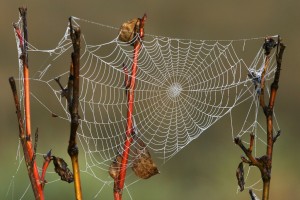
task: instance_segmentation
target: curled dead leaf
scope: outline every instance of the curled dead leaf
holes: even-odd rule
[[[143,179],[147,179],[157,174],[159,174],[159,171],[150,154],[150,153],[145,144],[141,139],[137,139],[137,144],[135,148],[134,149],[135,154],[137,155],[134,161],[133,160],[132,169],[136,175],[137,176]]]
[[[113,162],[111,164],[109,168],[109,172],[108,170],[110,176],[115,180],[118,178],[120,172],[120,168],[122,159],[121,155],[117,155]]]
[[[236,171],[236,175],[238,182],[239,188],[240,186],[240,191],[243,191],[244,189],[245,182],[244,179],[244,175],[243,162],[241,162],[238,167]]]
[[[125,42],[130,42],[134,37],[138,29],[140,23],[140,19],[139,18],[135,18],[133,19],[128,21],[122,24],[122,25],[119,32],[119,40]]]
[[[67,166],[68,166],[66,162],[61,158],[53,156],[52,157],[55,168],[55,172],[62,178],[60,179],[69,183],[73,182],[74,178],[73,179],[73,174]]]

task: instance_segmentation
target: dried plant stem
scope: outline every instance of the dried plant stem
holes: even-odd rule
[[[28,55],[27,51],[28,47],[28,40],[27,21],[27,8],[23,7],[20,7],[19,10],[22,20],[23,26],[23,38],[19,40],[23,42],[24,43],[20,44],[20,48],[22,49],[22,54],[20,59],[22,59],[23,63],[24,86],[24,95],[25,113],[25,120],[26,132],[26,136],[29,138],[31,138],[31,126],[30,107],[30,87],[29,76],[28,59]]]
[[[26,166],[28,174],[34,194],[36,200],[44,200],[43,185],[41,180],[40,182],[40,178],[38,172],[37,166],[35,160],[32,160],[33,157],[32,144],[29,140],[28,142],[25,132],[24,127],[20,106],[18,95],[17,93],[15,81],[13,77],[10,77],[9,80],[11,87],[15,104],[19,128],[19,137],[22,145],[24,156]],[[30,147],[32,148],[27,148]]]
[[[139,38],[134,44],[134,51],[132,69],[131,68],[130,84],[128,88],[127,97],[128,95],[128,101],[127,122],[126,137],[124,147],[122,158],[119,175],[118,177],[118,181],[114,181],[118,186],[114,188],[114,199],[117,200],[121,200],[122,198],[122,191],[124,187],[127,166],[130,148],[131,144],[133,140],[132,136],[133,130],[133,121],[134,99],[134,93],[138,61],[138,57],[141,46],[141,40],[144,36],[144,24],[146,19],[146,15],[144,15],[140,22],[139,31]]]
[[[34,152],[32,143],[31,139],[31,128],[30,105],[30,91],[29,72],[28,63],[27,44],[28,40],[27,23],[27,7],[20,7],[19,10],[21,17],[23,25],[23,30],[21,30],[16,26],[14,24],[15,31],[18,37],[20,42],[19,47],[22,53],[19,59],[21,59],[23,64],[24,96],[25,118],[25,131],[24,129],[24,125],[22,121],[22,117],[20,109],[20,104],[18,98],[17,92],[14,80],[12,76],[9,80],[13,94],[16,108],[17,112],[17,116],[19,125],[19,135],[24,153],[25,161],[28,173],[32,188],[34,193],[35,199],[44,200],[43,188],[43,184],[40,178],[38,171],[37,165],[34,159]]]
[[[124,146],[124,150],[122,158],[120,173],[120,182],[119,184],[120,188],[123,188],[125,179],[126,172],[126,168],[129,151],[130,146],[133,139],[131,135],[133,131],[133,122],[132,117],[134,105],[134,95],[135,79],[137,67],[138,57],[138,53],[141,46],[141,45],[140,41],[137,41],[134,46],[134,59],[132,67],[132,74],[131,79],[130,86],[128,90],[128,104],[127,119],[127,123],[126,138]]]
[[[253,165],[259,168],[263,182],[263,187],[262,200],[269,200],[270,187],[271,175],[272,162],[273,150],[273,146],[280,134],[279,130],[275,136],[273,130],[273,111],[275,100],[277,93],[280,74],[281,69],[282,57],[285,49],[285,45],[281,42],[278,36],[277,50],[276,55],[277,67],[275,73],[273,82],[271,85],[271,92],[268,106],[266,106],[264,98],[264,82],[266,71],[270,61],[269,56],[271,49],[266,49],[266,53],[265,66],[261,79],[262,80],[260,98],[259,96],[260,104],[266,117],[267,131],[267,143],[266,154],[256,159],[252,154],[254,135],[251,135],[250,142],[250,147],[247,149],[244,145],[239,137],[235,138],[235,142],[243,151],[248,158],[242,157],[242,161],[250,165]]]
[[[276,55],[277,66],[273,82],[271,85],[271,92],[269,100],[269,105],[264,107],[262,107],[264,111],[267,123],[267,146],[266,155],[267,157],[265,165],[266,165],[265,168],[262,172],[261,170],[263,182],[263,193],[262,200],[268,200],[269,198],[270,185],[271,175],[272,161],[273,151],[273,147],[274,143],[278,137],[278,134],[280,134],[280,130],[274,137],[273,130],[273,110],[277,93],[281,68],[282,59],[284,51],[286,46],[282,43],[281,42],[279,37],[278,39],[278,43]]]
[[[72,20],[70,17],[70,34],[72,41],[74,50],[71,55],[72,61],[69,78],[67,100],[69,104],[69,110],[71,117],[71,122],[70,135],[68,149],[68,153],[71,159],[73,170],[74,178],[75,196],[77,200],[81,200],[82,198],[81,183],[80,178],[80,174],[78,158],[79,151],[77,145],[76,139],[77,135],[77,130],[79,123],[78,104],[79,106],[79,83],[80,51],[80,34],[81,36],[80,28],[72,26]]]

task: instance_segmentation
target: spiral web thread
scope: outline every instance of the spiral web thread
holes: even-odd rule
[[[259,104],[257,96],[259,92],[254,86],[255,81],[247,75],[252,72],[259,77],[262,72],[265,56],[262,48],[263,38],[257,38],[233,40],[200,40],[180,39],[146,34],[139,54],[134,103],[134,127],[136,134],[147,146],[155,159],[161,158],[163,164],[225,115],[229,116],[231,122],[230,126],[233,138],[237,136],[241,137],[246,144],[249,140],[249,133],[255,133],[255,140],[254,153],[256,156],[258,144],[266,146],[265,137],[266,131],[264,125],[259,123]],[[107,185],[110,193],[113,186],[113,180],[106,174],[109,166],[117,154],[122,154],[126,127],[127,97],[124,84],[125,74],[124,67],[127,67],[129,78],[130,70],[133,60],[133,49],[132,44],[138,39],[138,35],[129,43],[122,42],[116,37],[106,42],[89,41],[82,28],[80,80],[80,126],[78,130],[78,137],[85,160],[85,164],[81,166],[81,170],[95,178],[101,189],[95,194],[96,198]],[[65,88],[68,77],[72,44],[68,27],[55,49],[47,50],[40,50],[29,43],[29,54],[31,62],[34,56],[40,57],[47,56],[38,64],[31,64],[31,84],[49,91],[46,96],[40,89],[32,90],[32,97],[51,113],[62,119],[70,121],[66,99],[62,96],[62,92],[54,78],[59,77]],[[89,26],[98,29],[111,31],[118,37],[118,28],[111,27],[86,20],[73,17],[74,23],[80,27]],[[266,76],[266,89],[268,89],[268,82],[273,76],[276,65],[273,53]],[[238,115],[238,123],[242,126],[236,127],[234,108],[243,103],[246,108],[245,114]],[[128,187],[137,181],[132,172],[128,172],[126,183],[126,190],[132,199]],[[252,51],[253,55],[247,53],[246,43],[258,43]],[[23,90],[22,83],[22,62],[20,66],[20,100],[22,101]],[[136,156],[132,150],[128,165],[128,169]],[[260,181],[249,184],[245,187],[254,189]],[[19,165],[23,159],[19,152]],[[246,174],[246,183],[250,171],[250,167]],[[47,182],[54,182],[59,179],[55,178]],[[243,58],[246,54],[248,58],[247,62]],[[27,193],[28,187],[21,198]],[[12,180],[10,188],[14,185]],[[50,103],[50,98],[55,99]],[[17,23],[21,26],[21,20]]]

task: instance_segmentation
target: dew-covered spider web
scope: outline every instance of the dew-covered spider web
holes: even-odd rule
[[[266,147],[265,137],[266,131],[263,116],[259,114],[260,110],[258,99],[259,91],[259,80],[264,66],[265,56],[262,46],[265,37],[233,40],[200,40],[182,39],[146,34],[142,42],[142,46],[138,56],[138,68],[136,78],[133,119],[136,136],[144,142],[159,165],[170,159],[224,116],[228,117],[228,134],[232,134],[232,138],[239,136],[247,146],[250,133],[255,134],[254,155],[259,154],[259,145]],[[127,116],[127,97],[124,83],[126,74],[130,77],[134,51],[132,44],[139,39],[138,33],[130,43],[118,40],[118,28],[112,27],[82,19],[73,17],[74,24],[81,27],[80,88],[79,108],[80,120],[80,126],[78,130],[78,140],[80,144],[80,155],[84,162],[80,165],[83,175],[89,175],[96,181],[94,193],[87,198],[93,197],[98,198],[106,191],[106,196],[112,197],[113,180],[107,172],[110,165],[117,155],[123,153]],[[62,85],[66,89],[71,59],[72,44],[69,34],[68,23],[66,30],[55,48],[48,50],[39,49],[36,45],[29,44],[29,62],[31,73],[31,92],[32,104],[38,104],[51,115],[63,120],[70,121],[67,103],[62,90],[54,79],[59,78]],[[138,180],[130,168],[136,155],[131,152],[124,192],[129,200],[133,198],[128,188]],[[266,94],[273,77],[276,65],[274,52],[270,57],[270,63],[265,75],[266,85]],[[259,189],[260,179],[247,182],[247,178],[250,172],[251,166],[246,173],[246,188]],[[53,182],[57,182],[59,178],[49,169],[46,188]],[[23,199],[32,191],[27,188],[18,198]],[[20,81],[19,87],[21,98],[23,93],[22,81]],[[19,80],[22,80],[22,66],[20,61],[20,73]],[[41,157],[47,152],[40,152],[36,155]],[[273,131],[279,131],[275,114],[276,130]],[[19,156],[19,166],[23,159]],[[69,135],[68,131],[60,134]],[[22,26],[20,20],[17,25]],[[13,179],[10,185],[14,185]],[[14,186],[10,186],[10,192]],[[42,132],[39,137],[43,137]],[[19,45],[18,37],[16,39]]]

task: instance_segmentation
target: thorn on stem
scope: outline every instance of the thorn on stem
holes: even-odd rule
[[[38,139],[38,129],[37,127],[35,134],[34,148],[33,155],[31,163],[31,166],[33,166],[36,156],[37,149]]]
[[[243,156],[241,156],[241,160],[245,163],[246,163],[250,165],[252,165],[252,162]]]
[[[45,158],[43,159],[47,159],[50,158],[51,160],[52,155],[51,157],[52,151],[52,149],[50,149],[47,153],[47,154],[43,156]]]
[[[66,97],[67,99],[68,93],[68,89],[63,87],[60,81],[60,77],[58,77],[54,79],[58,84],[61,89],[61,95],[62,97]]]
[[[275,143],[280,135],[281,135],[281,130],[278,130],[276,134],[273,138],[273,143]]]

